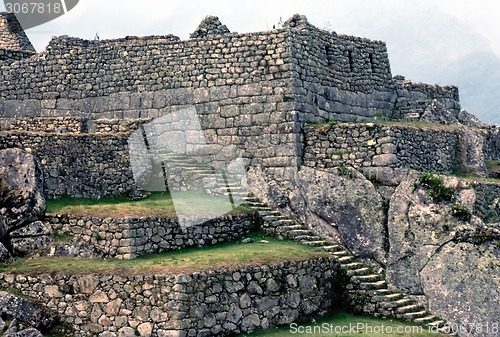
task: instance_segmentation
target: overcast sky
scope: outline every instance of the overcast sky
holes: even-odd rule
[[[144,0],[139,1],[123,0],[81,0],[75,8],[63,16],[43,25],[26,30],[37,51],[43,51],[52,35],[69,35],[93,40],[97,32],[101,39],[124,37],[128,35],[159,35],[174,34],[185,40],[206,15],[216,15],[231,31],[244,32],[268,30],[282,18],[283,22],[296,13],[306,15],[311,23],[319,27],[342,33],[383,40],[387,42],[393,75],[401,74],[412,80],[433,83],[445,84],[448,79],[441,71],[451,64],[476,53],[490,53],[500,58],[500,0],[348,0],[228,1],[216,0],[192,1]],[[4,9],[2,2],[0,9]]]

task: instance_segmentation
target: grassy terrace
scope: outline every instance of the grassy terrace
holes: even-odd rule
[[[254,242],[243,244],[237,241],[203,248],[195,248],[149,255],[130,260],[109,259],[105,260],[97,259],[81,259],[46,257],[34,259],[21,259],[9,265],[0,265],[0,272],[9,273],[20,273],[33,275],[44,274],[64,274],[69,272],[73,275],[94,273],[99,274],[123,274],[124,272],[128,275],[165,274],[172,274],[249,266],[255,266],[265,264],[275,264],[280,262],[305,260],[317,257],[328,257],[327,253],[321,251],[317,248],[313,248],[290,241],[281,241],[265,236],[261,233],[254,233],[247,236],[252,238]]]
[[[381,337],[397,336],[404,337],[443,337],[448,335],[429,332],[428,327],[415,325],[411,325],[406,322],[377,318],[369,316],[355,316],[342,311],[338,311],[319,319],[314,323],[298,323],[290,325],[258,331],[250,334],[240,335],[237,337],[288,337],[293,336],[324,337],[330,336],[343,337],[347,336],[366,337],[380,336]],[[320,331],[320,327],[326,328],[326,330]],[[340,331],[343,327],[345,332]],[[313,330],[316,326],[316,332]]]
[[[167,192],[153,192],[145,198],[140,200],[134,201],[129,200],[126,196],[113,197],[100,199],[90,199],[65,197],[58,199],[51,199],[47,200],[47,213],[68,214],[79,216],[113,217],[117,218],[124,217],[138,217],[155,216],[169,218],[176,218],[176,209],[183,208],[188,209],[194,215],[203,215],[215,213],[222,214],[228,209],[228,198],[207,197],[207,195],[199,192],[191,191],[190,192],[175,193],[175,206],[171,195]],[[241,206],[231,212],[231,214],[239,214],[251,211],[247,208]]]

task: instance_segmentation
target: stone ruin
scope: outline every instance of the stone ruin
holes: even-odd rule
[[[493,246],[498,237],[498,225],[485,225],[500,212],[498,183],[481,180],[472,184],[452,178],[445,181],[458,190],[458,200],[474,217],[462,223],[446,216],[452,207],[432,203],[419,188],[415,190],[416,172],[460,173],[479,178],[488,177],[487,161],[500,160],[500,135],[498,126],[485,124],[460,107],[458,87],[416,83],[391,74],[386,43],[317,29],[303,16],[294,15],[281,28],[263,32],[239,34],[232,32],[215,17],[206,17],[187,41],[171,35],[92,41],[64,36],[54,37],[44,52],[36,53],[13,15],[0,13],[0,140],[1,158],[24,158],[35,163],[25,168],[31,176],[33,194],[42,190],[46,198],[66,196],[96,198],[119,195],[136,196],[141,190],[131,164],[129,136],[135,132],[148,148],[147,125],[157,119],[194,108],[199,118],[205,147],[184,134],[183,151],[195,164],[221,170],[229,148],[239,150],[247,175],[246,187],[254,196],[285,216],[303,223],[318,237],[344,244],[355,257],[386,274],[389,288],[407,291],[416,301],[445,318],[463,323],[478,317],[492,319],[498,314],[499,293],[491,270],[476,276],[468,269],[455,272],[470,277],[463,283],[486,282],[489,293],[471,295],[472,289],[466,289],[469,314],[455,313],[463,304],[460,300],[441,297],[438,277],[432,273],[444,259],[466,249],[476,262],[485,259],[498,271],[498,249]],[[183,248],[194,242],[203,245],[210,236],[215,242],[228,241],[255,225],[247,219],[229,219],[207,225],[199,232],[189,233],[172,227],[164,238],[156,232],[158,221],[126,221],[119,227],[130,233],[154,232],[154,242],[140,239],[143,235],[122,240],[96,218],[83,222],[54,215],[49,223],[43,222],[44,204],[15,205],[4,197],[2,215],[4,224],[0,229],[6,248],[0,251],[9,260],[11,253],[29,253],[14,250],[31,240],[33,249],[46,245],[52,229],[66,230],[84,241],[92,242],[92,232],[98,231],[115,243],[105,253],[97,242],[93,248],[110,257],[128,258],[154,251]],[[32,218],[19,221],[6,215],[12,207],[30,207]],[[265,326],[261,318],[245,316],[245,325]],[[171,184],[172,189],[189,188],[181,178]],[[407,250],[402,231],[415,238]],[[224,233],[214,238],[215,227],[223,222]],[[373,308],[366,303],[360,310],[373,314]],[[425,212],[438,215],[430,222],[425,220]],[[448,228],[430,230],[424,224]],[[481,309],[486,300],[490,313]],[[483,242],[472,234],[483,233]],[[404,229],[416,225],[412,233]],[[237,221],[238,231],[230,223]],[[29,200],[41,200],[30,195]]]

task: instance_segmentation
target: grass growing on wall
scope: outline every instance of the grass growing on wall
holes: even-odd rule
[[[304,260],[316,257],[328,257],[329,255],[318,248],[313,248],[291,241],[280,241],[266,236],[258,231],[247,236],[252,238],[253,242],[244,244],[239,242],[226,243],[203,248],[194,248],[149,255],[130,260],[108,259],[104,260],[98,259],[82,259],[47,257],[32,259],[22,259],[8,265],[0,265],[0,272],[31,274],[35,275],[40,274],[83,274],[94,273],[103,274],[140,275],[169,273],[186,273],[198,271],[279,263],[279,262]]]
[[[314,323],[295,323],[298,325],[290,325],[258,331],[250,334],[242,334],[237,337],[287,337],[294,336],[325,337],[329,336],[336,337],[354,336],[359,337],[371,337],[375,336],[386,337],[394,336],[407,337],[443,337],[447,335],[429,332],[428,327],[408,324],[402,321],[377,318],[370,316],[355,316],[342,311],[338,311],[319,319]],[[314,325],[317,330],[321,327],[326,326],[328,330],[314,332]],[[351,327],[361,328],[355,332],[346,330]],[[339,330],[335,332],[336,326],[338,330],[345,326],[344,333]],[[398,328],[402,329],[401,333],[396,332]],[[298,329],[304,329],[302,334]],[[372,331],[368,331],[369,327],[371,327]],[[310,334],[307,330],[309,326]],[[388,333],[391,329],[393,333]]]
[[[131,201],[125,196],[112,197],[100,199],[77,198],[65,197],[58,199],[51,199],[47,200],[47,213],[67,214],[77,216],[116,217],[132,217],[155,216],[170,218],[175,218],[176,214],[174,203],[171,196],[168,192],[152,192],[149,196],[143,199],[135,201]],[[207,203],[207,195],[196,191],[187,191],[189,192],[176,193],[176,198],[175,202],[177,207],[187,204],[196,204],[196,208],[193,208],[193,215],[202,215],[217,212],[217,207],[223,210],[228,199],[221,197],[219,203],[217,203],[218,198],[211,196],[211,200],[216,202]],[[232,214],[249,212],[250,210],[240,205]]]

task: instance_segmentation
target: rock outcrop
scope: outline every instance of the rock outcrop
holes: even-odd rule
[[[388,219],[388,227],[390,247],[387,268],[387,282],[392,287],[412,294],[425,296],[430,311],[452,323],[464,324],[480,322],[492,322],[500,316],[500,265],[499,261],[500,251],[498,244],[500,237],[500,231],[496,226],[486,225],[478,217],[471,215],[476,198],[475,193],[470,184],[462,182],[455,178],[445,178],[445,185],[456,190],[454,201],[437,201],[430,198],[427,190],[416,183],[417,179],[411,178],[401,183],[391,198]],[[494,336],[494,334],[481,334],[481,336]],[[478,336],[477,333],[463,336]]]
[[[51,229],[40,221],[43,217],[46,206],[43,191],[43,172],[38,159],[29,153],[20,149],[13,148],[11,149],[0,150],[0,241],[4,249],[0,248],[0,260],[8,261],[9,257],[5,252],[5,248],[15,255],[24,255],[46,245],[50,242]]]
[[[340,169],[335,172],[327,172],[304,167],[298,172],[297,183],[303,204],[296,202],[292,208],[306,219],[306,223],[324,222],[337,230],[342,241],[351,251],[361,258],[371,258],[383,265],[386,261],[385,257],[386,253],[384,249],[385,227],[385,217],[383,209],[383,200],[372,184],[364,176],[354,169]]]
[[[41,336],[40,332],[48,331],[56,322],[56,317],[53,313],[18,296],[8,293],[4,291],[0,291],[0,308],[1,316],[7,318],[11,323],[4,335],[5,336]],[[31,327],[31,329],[27,329],[22,327]]]

